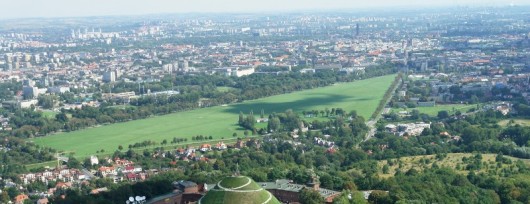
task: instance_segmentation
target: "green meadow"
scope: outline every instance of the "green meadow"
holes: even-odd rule
[[[327,108],[341,108],[347,111],[354,110],[367,119],[375,110],[379,102],[394,79],[395,75],[386,76],[348,83],[341,83],[330,86],[268,97],[260,99],[247,101],[241,103],[198,109],[145,119],[113,124],[66,133],[62,133],[31,139],[37,144],[54,148],[60,150],[74,153],[76,157],[82,157],[94,154],[99,150],[104,150],[108,153],[114,152],[121,144],[125,149],[130,144],[147,140],[160,142],[166,138],[169,142],[173,138],[188,138],[188,143],[192,142],[191,137],[197,135],[212,136],[214,140],[231,138],[233,133],[243,136],[243,129],[237,125],[238,115],[240,111],[246,114],[253,110],[255,116],[259,117],[262,109],[267,115],[273,112],[282,112],[290,108],[296,112],[315,110],[323,110]]]

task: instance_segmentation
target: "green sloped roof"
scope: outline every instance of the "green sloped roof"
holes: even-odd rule
[[[243,204],[281,204],[271,193],[264,189],[248,177],[242,176],[235,176],[233,177],[228,177],[217,183],[216,187],[209,190],[207,194],[202,198],[200,199],[199,204],[230,204],[234,203]]]

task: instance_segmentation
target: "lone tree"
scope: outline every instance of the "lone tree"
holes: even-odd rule
[[[238,123],[239,125],[243,125],[244,121],[244,117],[242,112],[239,113],[239,118]]]
[[[449,117],[449,113],[447,111],[443,110],[444,111],[439,111],[437,115],[439,119],[445,119]]]

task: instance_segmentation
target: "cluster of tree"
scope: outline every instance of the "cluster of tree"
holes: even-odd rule
[[[530,106],[528,104],[522,103],[515,103],[513,106],[513,107],[516,111],[517,112],[517,116],[526,117],[530,117]]]
[[[300,120],[299,115],[290,109],[283,113],[279,113],[279,114],[274,113],[270,116],[269,116],[271,123],[272,124],[268,125],[272,129],[274,129],[275,125],[273,123],[279,120],[281,125],[280,124],[281,129],[280,130],[288,131],[292,131],[296,129],[302,130],[303,121]]]
[[[22,90],[22,82],[17,82],[16,78],[9,82],[0,83],[0,101],[11,100],[12,100],[18,90]]]
[[[413,169],[396,175],[390,179],[381,181],[379,185],[384,185],[383,189],[388,190],[388,193],[374,194],[370,196],[369,200],[379,203],[408,203],[413,202],[442,203],[500,203],[499,195],[494,190],[485,190],[474,185],[463,175],[458,174],[453,170],[445,168],[433,168],[425,170],[421,173]]]
[[[174,137],[171,141],[171,144],[177,144],[182,142],[186,142],[187,140],[187,138],[178,138]]]
[[[345,110],[344,110],[341,108],[334,108],[328,109],[330,108],[326,108],[323,110],[316,110],[306,111],[302,111],[302,114],[305,116],[314,117],[318,117],[320,113],[321,118],[322,117],[341,116],[345,116],[346,114]]]
[[[398,137],[389,133],[377,133],[374,138],[365,142],[360,147],[367,152],[371,152],[371,157],[377,159],[400,158],[398,157],[408,156],[443,153],[450,152],[452,148],[456,148],[454,143],[443,143],[440,141],[444,141],[442,137],[438,135],[434,135],[417,137],[408,137],[410,138]]]
[[[0,149],[0,172],[1,178],[5,180],[10,179],[14,181],[19,181],[20,179],[17,174],[22,173],[28,172],[24,165],[26,164],[46,162],[55,159],[54,155],[56,151],[50,148],[39,147],[33,143],[25,141],[21,139],[13,137],[4,137],[0,139],[0,147],[3,149]]]
[[[252,111],[245,117],[244,116],[242,112],[239,113],[238,125],[239,125],[244,128],[250,130],[255,130],[255,127],[254,127],[257,121],[256,120]]]
[[[411,155],[431,154],[445,152],[477,152],[501,153],[522,158],[530,158],[530,154],[527,153],[527,146],[530,141],[529,133],[530,128],[517,125],[510,125],[507,127],[500,127],[497,123],[507,117],[498,112],[493,110],[488,110],[483,112],[478,112],[466,115],[464,119],[458,119],[448,116],[448,112],[442,111],[438,117],[419,117],[425,122],[433,122],[430,128],[426,128],[422,133],[420,137],[410,137],[406,140],[388,133],[380,133],[376,134],[376,139],[366,142],[364,146],[370,145],[371,147],[364,149],[373,151],[375,155],[397,156],[403,156],[403,154],[395,154],[399,152]],[[459,140],[451,140],[439,133],[447,132],[451,134],[460,136]],[[382,124],[378,124],[378,129],[383,130]],[[385,147],[383,151],[381,147],[381,145]]]
[[[463,91],[461,87],[462,86],[456,85],[449,87],[449,93],[453,95],[452,101],[463,101],[468,103],[475,104],[486,101],[491,99],[486,97],[488,93],[490,90],[485,91],[483,90]]]
[[[54,95],[42,95],[38,97],[38,105],[44,108],[45,109],[51,109],[55,107],[57,105],[58,101],[58,97]]]
[[[195,141],[211,140],[214,138],[212,136],[208,136],[198,135],[196,136],[192,136],[192,140]]]
[[[301,203],[306,204],[319,204],[324,203],[325,200],[324,199],[320,194],[318,191],[311,189],[307,188],[303,188],[305,189],[302,189],[299,195],[299,199]]]
[[[149,140],[145,140],[147,141],[143,141],[138,143],[130,144],[128,147],[129,149],[134,148],[139,148],[151,146],[154,146],[158,144],[157,142]]]
[[[62,129],[61,123],[57,121],[52,118],[48,118],[43,116],[42,112],[35,111],[31,109],[16,109],[10,116],[10,125],[13,126],[13,130],[11,133],[12,135],[17,137],[24,138],[31,137],[57,131]]]

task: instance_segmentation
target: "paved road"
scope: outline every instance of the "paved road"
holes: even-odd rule
[[[95,178],[95,175],[94,175],[88,170],[84,168],[81,170],[84,175],[89,179]]]
[[[366,135],[364,139],[361,143],[366,141],[372,138],[375,134],[377,130],[375,126],[375,125],[381,117],[381,115],[389,113],[391,110],[391,108],[384,108],[381,112],[376,115],[376,118],[370,120],[366,122],[366,124],[369,128],[370,129]],[[394,94],[397,88],[401,86],[401,80],[394,88],[392,92],[392,94]],[[389,97],[385,103],[385,105],[388,104],[393,97],[393,95]]]
[[[374,126],[381,117],[381,115],[386,114],[390,112],[391,108],[384,108],[384,109],[381,114],[379,114],[376,118],[376,119],[369,120],[366,124],[369,128],[370,129],[365,138],[362,142],[364,142],[368,140],[373,137],[374,137],[375,134],[377,130],[378,129]]]

